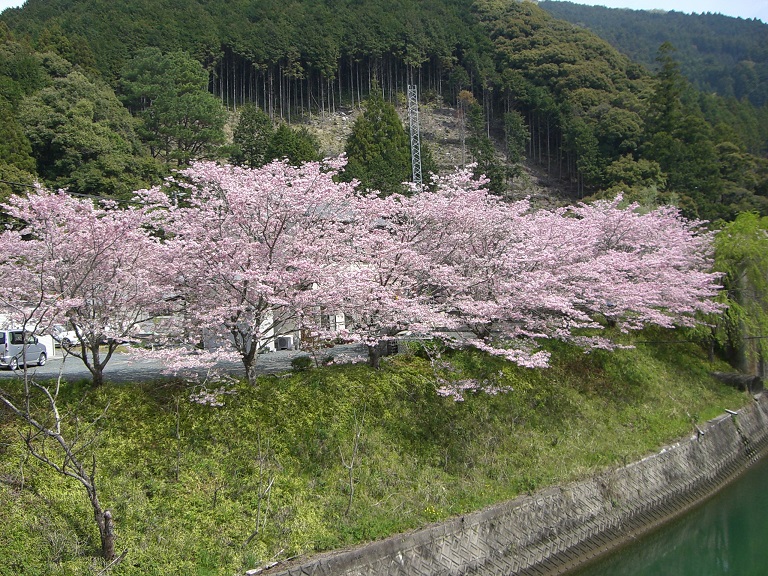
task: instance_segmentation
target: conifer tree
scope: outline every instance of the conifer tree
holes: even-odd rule
[[[207,90],[208,74],[197,61],[185,52],[172,52],[164,54],[157,48],[147,48],[140,51],[124,68],[121,86],[124,104],[141,119],[139,134],[151,151],[152,156],[182,166],[195,159],[212,155],[217,147],[224,141],[224,127],[226,120],[226,111],[218,100]]]
[[[256,168],[265,164],[265,157],[270,140],[274,133],[273,125],[268,115],[256,105],[249,103],[242,108],[238,122],[233,134],[233,149],[230,159],[234,164],[246,166],[250,168]]]
[[[368,99],[364,104],[364,112],[355,122],[352,132],[347,141],[345,150],[348,158],[346,173],[348,179],[356,178],[360,181],[363,188],[378,190],[383,196],[403,191],[402,183],[411,179],[411,159],[409,138],[393,105],[385,102],[378,86],[375,82]]]
[[[319,160],[319,145],[316,138],[305,128],[294,129],[286,124],[282,124],[272,133],[264,154],[264,164],[276,160],[287,160],[290,165],[297,166],[305,163]]]
[[[669,190],[682,194],[687,214],[713,220],[719,217],[731,217],[721,205],[722,183],[719,178],[717,156],[713,140],[712,130],[694,99],[690,97],[690,87],[679,72],[679,66],[672,56],[674,48],[668,41],[659,48],[657,60],[661,66],[656,77],[656,88],[650,99],[650,105],[646,121],[648,132],[644,150],[646,159],[658,162],[666,177]]]
[[[525,158],[525,151],[530,139],[529,131],[524,118],[520,112],[514,110],[504,114],[504,127],[507,161],[511,164],[510,175],[518,175],[522,172],[521,165]]]

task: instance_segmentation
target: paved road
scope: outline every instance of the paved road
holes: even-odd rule
[[[130,382],[151,380],[163,377],[163,366],[159,361],[137,360],[124,353],[115,353],[104,371],[106,381],[114,382]],[[29,372],[43,379],[54,379],[61,373],[64,380],[73,381],[81,379],[90,379],[90,373],[80,360],[74,357],[62,358],[50,358],[44,367],[33,366],[28,368]],[[291,360],[297,356],[306,355],[304,351],[279,351],[259,355],[257,363],[257,371],[261,373],[276,373],[288,371],[291,367]],[[341,345],[328,350],[321,356],[356,355],[365,355],[365,348],[359,345]],[[221,364],[233,376],[244,377],[245,373],[242,364],[237,362]],[[0,369],[0,380],[18,376],[22,371],[15,372]]]

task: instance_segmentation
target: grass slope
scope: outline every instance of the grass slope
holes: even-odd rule
[[[223,407],[206,407],[188,402],[189,391],[177,384],[111,385],[91,391],[86,385],[68,385],[61,401],[69,415],[85,423],[110,405],[96,445],[102,504],[112,509],[117,523],[117,552],[128,549],[125,561],[111,572],[118,575],[237,574],[271,560],[348,545],[402,531],[639,458],[667,442],[693,431],[693,425],[747,401],[744,395],[715,383],[707,374],[724,366],[710,364],[695,345],[657,343],[680,338],[673,333],[645,332],[641,338],[658,342],[628,350],[584,352],[564,345],[553,346],[553,366],[547,370],[526,370],[475,352],[451,353],[441,377],[475,378],[512,389],[500,395],[468,394],[462,403],[438,396],[431,364],[418,354],[394,356],[376,373],[364,366],[327,367],[294,374],[263,377],[256,388],[238,384]],[[85,495],[77,484],[59,477],[26,456],[18,434],[22,429],[7,412],[0,414],[0,559],[0,575],[91,574],[104,564],[97,558],[98,536]]]

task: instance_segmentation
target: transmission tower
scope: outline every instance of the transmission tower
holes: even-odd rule
[[[410,141],[412,160],[412,166],[413,182],[420,186],[422,183],[421,160],[420,141],[418,111],[418,106],[417,85],[408,85],[408,103],[409,117]]]

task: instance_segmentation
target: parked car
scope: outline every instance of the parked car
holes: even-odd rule
[[[43,366],[47,360],[46,347],[39,343],[37,337],[22,330],[0,330],[0,367],[5,367],[15,371],[18,367],[24,365],[29,365],[35,363],[39,366]]]
[[[54,325],[51,330],[51,335],[53,338],[55,345],[64,349],[76,348],[83,342],[89,346],[88,334],[81,334],[79,337],[75,330],[68,330],[64,325]],[[103,345],[108,343],[109,339],[105,336],[101,336],[98,341],[99,345]],[[113,339],[120,344],[126,340],[118,337]],[[109,326],[105,328],[109,331]]]
[[[80,340],[74,330],[67,330],[65,326],[60,325],[56,325],[52,327],[51,333],[57,345],[58,345],[65,349],[79,344]]]

